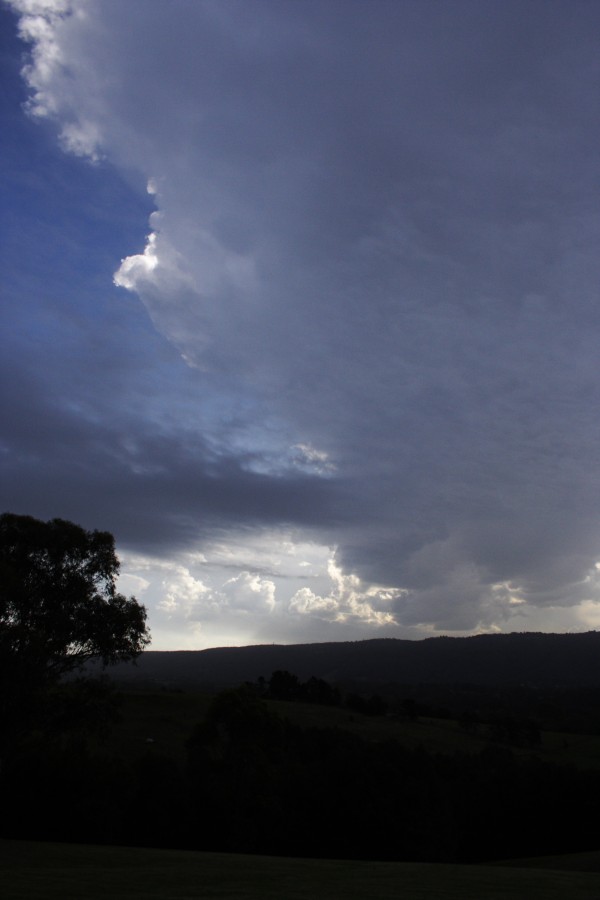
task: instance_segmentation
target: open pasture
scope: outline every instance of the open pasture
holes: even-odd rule
[[[595,900],[600,896],[600,875],[594,872],[564,871],[542,868],[443,865],[296,859],[133,848],[123,848],[12,841],[0,841],[1,892],[6,900],[120,900],[265,900],[314,900],[338,898],[365,898],[381,900],[543,900]]]

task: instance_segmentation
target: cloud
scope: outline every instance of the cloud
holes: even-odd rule
[[[292,529],[294,543],[324,547],[333,567],[322,584],[301,584],[291,593],[253,564],[208,589],[219,610],[255,611],[256,634],[293,634],[300,618],[367,629],[503,630],[542,611],[577,607],[586,622],[596,594],[583,589],[600,554],[597,469],[599,218],[592,197],[597,179],[595,93],[597,10],[588,4],[432,3],[345,4],[213,3],[10,0],[31,53],[25,71],[31,113],[54,124],[65,150],[144,186],[155,208],[145,223],[145,246],[122,246],[112,268],[115,284],[141,300],[158,334],[175,349],[167,364],[148,363],[145,375],[127,374],[133,403],[104,409],[92,387],[69,390],[77,406],[52,403],[43,384],[22,366],[49,437],[46,454],[54,454],[54,488],[40,475],[48,500],[86,488],[101,523],[112,521],[125,545],[160,556],[223,543],[248,540],[248,530]],[[182,572],[177,573],[172,606],[190,595]],[[41,489],[26,455],[14,470]],[[34,450],[39,428],[29,437],[14,415],[20,443]],[[65,445],[81,448],[79,470],[68,457]],[[204,608],[202,592],[189,608]],[[85,504],[70,500],[74,517]]]
[[[314,616],[328,622],[348,625],[397,626],[401,623],[390,608],[392,602],[401,593],[396,590],[364,585],[356,575],[343,573],[333,557],[328,560],[327,571],[331,583],[329,593],[325,596],[318,595],[311,588],[303,587],[294,594],[289,603],[289,610],[297,614]]]
[[[355,576],[344,574],[335,562],[335,553],[325,546],[293,539],[291,534],[253,531],[246,533],[231,534],[223,546],[206,541],[206,553],[182,552],[171,554],[169,558],[129,553],[124,554],[119,590],[140,588],[144,602],[154,609],[153,630],[158,630],[164,647],[167,630],[177,634],[182,642],[194,641],[196,646],[212,646],[224,633],[232,643],[265,642],[268,637],[288,642],[323,639],[324,634],[341,639],[355,639],[375,629],[382,634],[398,633],[400,627],[392,612],[397,591],[364,584]],[[423,634],[426,630],[408,627],[400,631],[404,634]]]
[[[275,586],[273,581],[262,578],[257,573],[243,572],[226,581],[223,586],[223,590],[228,600],[235,608],[255,613],[261,611],[261,606],[271,611],[275,605]]]

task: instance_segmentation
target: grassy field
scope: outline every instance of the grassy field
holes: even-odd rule
[[[144,690],[123,693],[120,720],[101,747],[109,753],[131,758],[149,748],[179,760],[185,758],[185,742],[195,724],[203,719],[212,699],[211,695],[194,692],[172,692]],[[341,708],[298,703],[268,701],[270,708],[300,727],[340,728],[356,734],[366,740],[378,741],[393,739],[408,748],[423,747],[431,753],[478,753],[489,745],[485,734],[468,734],[453,720],[422,717],[415,721],[366,716]],[[543,732],[541,745],[534,750],[511,748],[514,752],[528,756],[532,753],[549,762],[596,769],[600,767],[600,736]],[[149,738],[154,743],[145,744]]]
[[[180,761],[185,758],[185,743],[195,724],[203,719],[212,699],[211,695],[192,692],[173,692],[143,690],[123,692],[122,696],[118,722],[112,726],[108,735],[100,744],[100,748],[111,755],[133,758],[150,745],[146,741],[154,742],[151,746],[162,753]]]
[[[435,865],[292,859],[157,850],[0,841],[0,893],[5,900],[146,900],[293,900],[337,900],[357,898],[376,900],[528,900],[597,900],[600,895],[600,873],[516,867]]]

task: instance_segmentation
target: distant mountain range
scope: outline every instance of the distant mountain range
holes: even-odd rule
[[[145,651],[135,665],[119,665],[109,671],[118,682],[136,682],[160,684],[169,687],[192,687],[221,688],[269,677],[275,670],[287,670],[303,680],[315,676],[334,684],[373,685],[400,684],[454,684],[554,686],[559,687],[600,686],[600,632],[589,632],[578,634],[519,633],[496,635],[481,635],[464,638],[440,637],[416,641],[389,639],[376,639],[353,642],[320,643],[293,645],[263,645],[234,648],[219,648],[196,651]]]

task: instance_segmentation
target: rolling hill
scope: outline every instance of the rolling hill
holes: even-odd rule
[[[351,642],[286,645],[265,645],[208,649],[197,651],[145,651],[135,665],[120,665],[111,670],[112,676],[120,682],[160,683],[171,686],[219,688],[267,677],[275,670],[286,670],[304,679],[314,676],[331,682],[373,685],[396,684],[454,684],[586,687],[600,686],[600,632],[576,634],[515,633],[504,635],[481,635],[464,638],[440,637],[418,641],[379,639]]]

